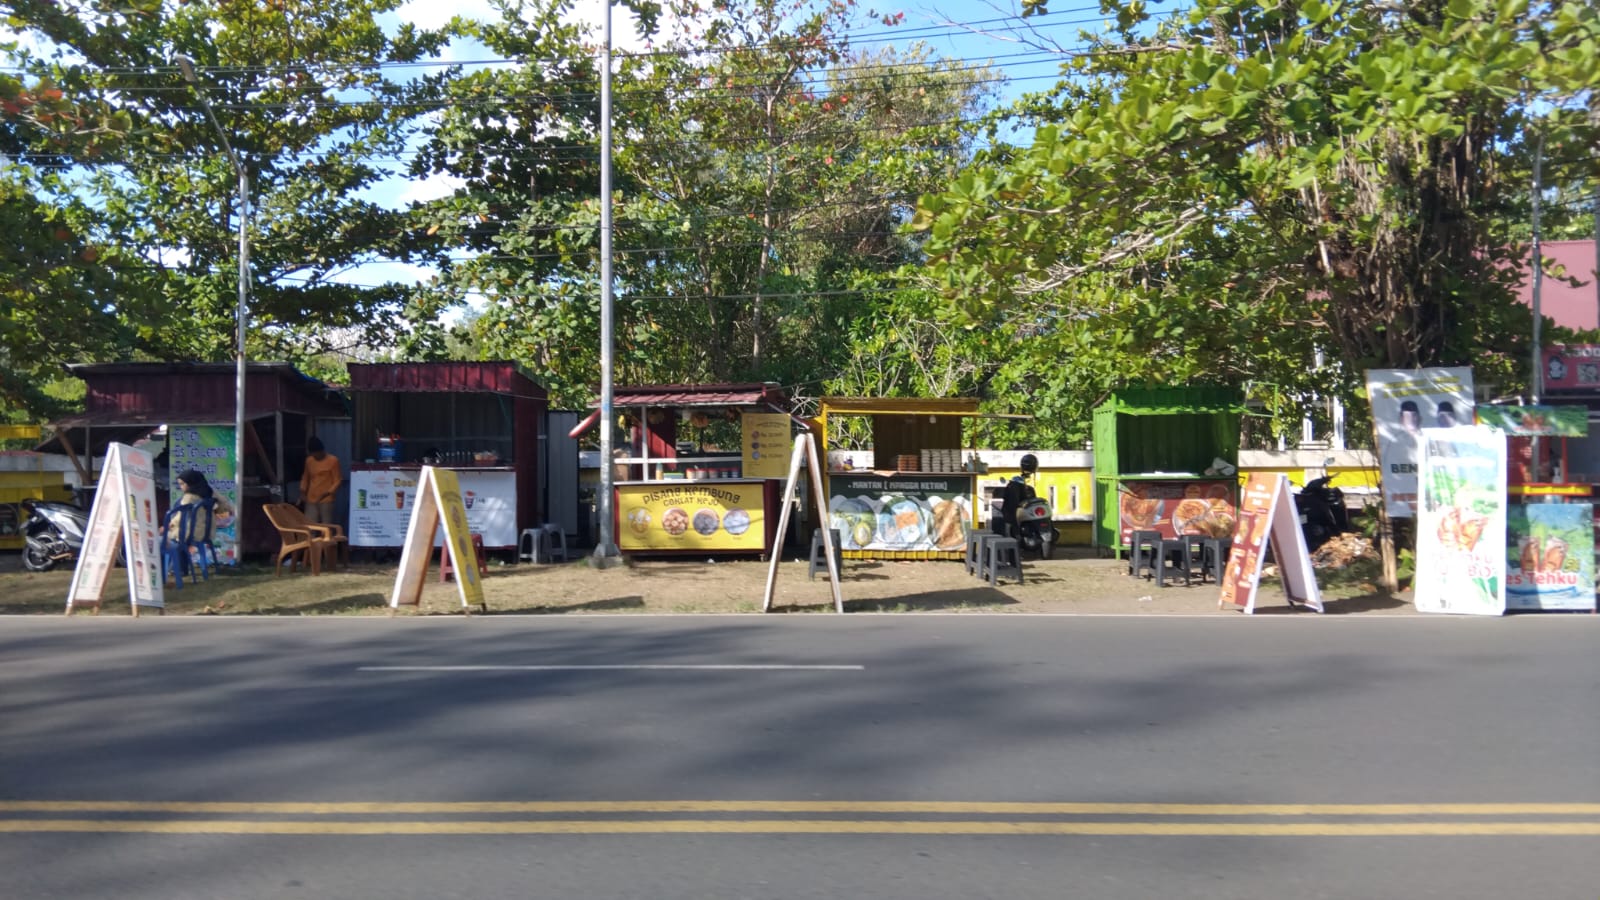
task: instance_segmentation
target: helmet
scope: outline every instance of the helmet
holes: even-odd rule
[[[1038,467],[1038,462],[1037,457],[1030,453],[1022,456],[1020,462],[1020,468],[1023,473],[1032,473],[1036,471]]]

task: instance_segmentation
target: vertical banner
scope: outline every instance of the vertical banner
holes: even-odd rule
[[[418,605],[437,527],[442,523],[445,530],[444,541],[450,550],[455,579],[464,609],[484,604],[483,591],[458,480],[454,471],[425,465],[418,480],[414,509],[409,521],[390,605],[393,610],[402,605]]]
[[[100,606],[120,544],[127,565],[130,602],[136,616],[140,607],[164,608],[164,589],[160,569],[160,524],[154,513],[154,467],[151,455],[127,445],[112,443],[108,449],[88,521],[88,529],[67,595],[66,610],[69,614],[79,606]]]
[[[1237,511],[1238,517],[1221,583],[1219,608],[1233,607],[1253,614],[1267,547],[1271,546],[1285,592],[1292,603],[1301,603],[1321,614],[1324,608],[1287,476],[1263,473],[1250,475],[1245,484]]]
[[[232,510],[242,510],[235,457],[235,428],[230,425],[170,425],[168,430],[169,490],[174,503],[180,495],[177,485],[177,477],[189,469],[198,470],[205,477],[215,493],[225,499]],[[237,516],[221,515],[213,522],[218,563],[228,565],[239,565]]]
[[[1593,505],[1586,503],[1527,503],[1508,506],[1506,599],[1509,610],[1595,610]]]
[[[1502,615],[1506,608],[1507,487],[1505,435],[1482,425],[1450,428],[1424,428],[1422,433],[1421,502],[1417,511],[1415,605],[1418,611]]]
[[[744,412],[741,418],[742,442],[742,475],[746,478],[785,478],[790,448],[791,418],[785,413],[768,413]]]
[[[1420,434],[1423,427],[1448,427],[1471,424],[1474,420],[1474,396],[1471,367],[1456,368],[1400,369],[1366,370],[1366,380],[1379,454],[1382,492],[1388,516],[1399,518],[1413,518],[1417,515],[1419,451]]]

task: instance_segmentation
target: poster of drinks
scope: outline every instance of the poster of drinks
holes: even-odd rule
[[[1415,605],[1418,611],[1492,615],[1502,615],[1506,608],[1506,533],[1507,513],[1506,442],[1503,433],[1484,426],[1421,429],[1421,497],[1417,512]]]
[[[1454,368],[1394,369],[1367,370],[1366,379],[1379,455],[1382,495],[1389,516],[1400,518],[1412,518],[1417,515],[1419,444],[1422,427],[1448,427],[1473,424],[1475,408],[1471,367]]]
[[[1507,534],[1507,608],[1514,610],[1576,610],[1593,611],[1596,607],[1593,571],[1594,541],[1592,504],[1558,503],[1530,503],[1511,506],[1508,511]]]

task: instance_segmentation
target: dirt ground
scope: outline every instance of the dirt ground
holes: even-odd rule
[[[846,612],[960,612],[1167,615],[1240,615],[1237,610],[1219,610],[1216,583],[1158,586],[1150,579],[1129,577],[1126,561],[1106,558],[1087,548],[1059,548],[1055,560],[1025,562],[1023,584],[1007,578],[994,587],[966,573],[961,561],[844,561],[840,588]],[[484,584],[487,614],[653,614],[762,613],[769,565],[758,560],[640,560],[603,570],[583,561],[543,565],[492,560]],[[304,572],[274,576],[271,566],[249,566],[165,593],[167,615],[386,615],[397,572],[393,564],[358,563],[348,568],[312,576]],[[1388,596],[1374,586],[1376,567],[1370,560],[1359,558],[1317,572],[1327,614],[1411,614],[1410,595]],[[71,570],[37,574],[21,571],[16,553],[0,553],[0,614],[62,614]],[[832,613],[834,604],[825,574],[808,579],[806,561],[787,559],[777,567],[772,613]],[[439,584],[436,567],[430,567],[421,606],[402,608],[402,615],[460,613],[462,606],[454,583]],[[1275,580],[1265,579],[1257,603],[1258,614],[1312,614],[1290,604]],[[109,588],[102,615],[128,615],[127,589],[119,570]]]

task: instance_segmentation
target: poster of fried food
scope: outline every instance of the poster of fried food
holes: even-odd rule
[[[1419,611],[1501,616],[1506,610],[1507,540],[1506,440],[1503,433],[1483,425],[1423,429],[1421,433],[1420,499],[1417,516],[1415,606]]]
[[[1526,503],[1509,505],[1507,521],[1507,608],[1514,610],[1595,610],[1593,505],[1589,503]]]
[[[670,551],[761,551],[765,549],[764,486],[761,482],[685,482],[675,485],[658,484],[622,485],[617,488],[617,513],[619,520],[615,531],[619,549],[629,552]]]
[[[1122,546],[1130,545],[1133,531],[1156,531],[1164,538],[1171,539],[1183,535],[1200,535],[1210,537],[1228,537],[1233,533],[1238,514],[1235,500],[1237,485],[1231,480],[1173,481],[1130,481],[1121,482],[1117,495]]]

